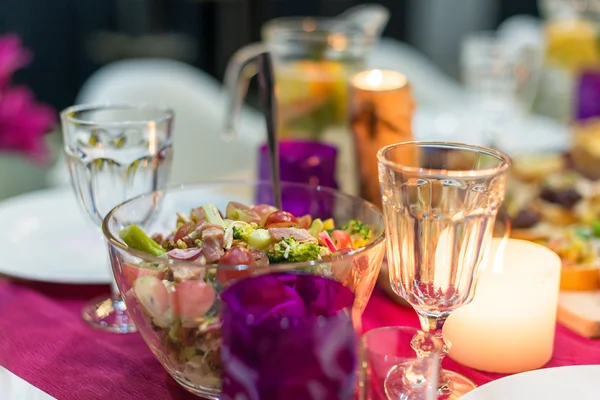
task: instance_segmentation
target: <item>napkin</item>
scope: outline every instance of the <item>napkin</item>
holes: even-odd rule
[[[331,279],[307,274],[278,273],[255,276],[238,281],[223,292],[221,296],[224,306],[222,314],[223,324],[222,332],[223,400],[242,399],[253,400],[285,399],[290,400],[350,399],[354,397],[356,361],[356,338],[348,311],[353,304],[354,296],[348,288]]]
[[[0,388],[2,388],[2,394],[0,398],[4,400],[20,400],[24,399],[31,400],[55,400],[55,398],[51,396],[25,381],[4,368],[0,367]]]

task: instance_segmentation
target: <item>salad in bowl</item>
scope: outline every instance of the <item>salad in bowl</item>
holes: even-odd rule
[[[254,274],[285,270],[296,270],[331,277],[349,287],[355,294],[353,313],[356,328],[360,329],[360,317],[374,287],[384,253],[384,228],[383,217],[378,209],[366,201],[325,188],[283,182],[282,210],[268,204],[253,204],[259,193],[270,190],[270,184],[265,182],[251,183],[212,183],[172,188],[137,197],[118,206],[107,215],[103,223],[103,231],[108,241],[113,272],[130,314],[147,344],[168,372],[182,385],[194,393],[210,398],[218,398],[221,384],[220,333],[221,326],[219,293],[232,281]]]

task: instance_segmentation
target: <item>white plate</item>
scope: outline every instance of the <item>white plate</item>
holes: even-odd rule
[[[76,283],[85,284],[110,282],[111,274],[108,262],[108,255],[100,230],[94,227],[88,216],[84,214],[77,203],[74,193],[71,188],[63,188],[38,191],[11,198],[0,203],[0,269],[0,273],[24,279],[60,283]]]
[[[81,209],[71,188],[67,187],[33,192],[0,202],[0,273],[29,280],[48,282],[74,284],[109,283],[112,278],[105,241],[99,228],[94,227],[90,219]],[[170,204],[170,208],[183,210],[195,207],[198,198],[204,202],[213,203],[223,210],[232,197],[233,193],[199,188],[182,204]],[[252,192],[241,191],[235,193],[235,200],[249,204],[252,200]],[[156,227],[156,231],[163,231],[172,225],[172,216],[168,215],[169,220]],[[227,177],[231,180],[251,177],[242,171]]]
[[[600,396],[598,389],[598,380],[600,376],[600,365],[588,365],[584,366],[573,366],[542,369],[514,375],[491,382],[482,386],[462,397],[461,400],[534,400],[538,399],[549,400],[563,400],[567,399],[588,400],[598,400]]]

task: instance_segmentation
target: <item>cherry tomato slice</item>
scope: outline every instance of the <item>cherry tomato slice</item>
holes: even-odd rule
[[[182,224],[175,234],[174,238],[174,242],[177,243],[177,241],[184,238],[185,237],[194,230],[195,226],[195,224],[191,222],[186,223]]]
[[[338,249],[348,249],[352,248],[352,241],[350,236],[347,232],[340,230],[334,230],[331,236],[333,241],[335,245]]]
[[[224,254],[219,261],[219,264],[224,265],[255,265],[256,263],[255,259],[251,251],[243,247],[233,247]],[[216,276],[217,280],[223,285],[233,280],[243,278],[250,275],[254,272],[248,269],[240,270],[234,270],[218,269]]]
[[[250,207],[250,208],[256,212],[257,212],[260,217],[260,221],[259,224],[263,227],[266,219],[269,215],[278,210],[274,206],[265,204],[258,204]]]
[[[216,278],[219,283],[224,286],[231,282],[235,280],[245,278],[253,274],[253,270],[227,270],[219,269],[216,274]]]
[[[265,221],[265,228],[279,228],[296,226],[300,225],[297,218],[292,214],[285,211],[280,210],[274,212],[267,217]]]

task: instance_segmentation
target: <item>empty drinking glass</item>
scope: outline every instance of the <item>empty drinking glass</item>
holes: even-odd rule
[[[542,58],[541,49],[527,42],[520,42],[515,38],[508,35],[494,32],[474,32],[465,36],[461,43],[461,66],[463,82],[471,98],[471,104],[475,109],[473,117],[479,119],[482,133],[487,136],[490,143],[496,142],[501,134],[506,134],[508,130],[508,124],[513,123],[523,117],[531,110],[536,95]]]
[[[439,360],[443,345],[441,341],[433,335],[411,327],[391,326],[372,330],[364,334],[360,344],[361,371],[360,400],[433,400],[437,398],[437,387]],[[427,351],[421,351],[425,346],[429,346]]]
[[[164,188],[168,179],[172,158],[172,125],[174,116],[171,111],[147,106],[107,105],[78,105],[64,110],[61,115],[65,151],[72,184],[79,202],[96,225],[100,226],[105,215],[118,204],[136,196]],[[112,294],[110,298],[94,299],[83,308],[82,315],[84,320],[95,328],[117,333],[133,332],[137,329],[126,313],[126,308],[114,280],[111,283]]]
[[[423,329],[441,339],[444,322],[454,310],[468,303],[473,299],[478,271],[490,247],[496,215],[505,195],[506,176],[512,160],[504,154],[489,148],[456,143],[421,141],[400,143],[384,147],[378,153],[379,177],[388,244],[387,248],[390,282],[393,291],[406,300],[417,312]],[[473,382],[459,374],[444,370],[440,375],[439,399],[457,398],[476,387]],[[441,359],[446,353],[446,349],[441,353]]]

